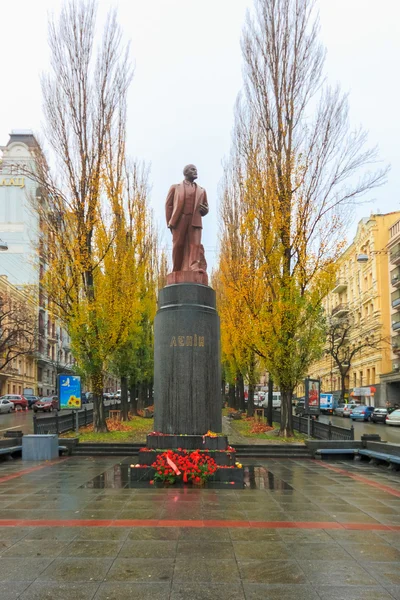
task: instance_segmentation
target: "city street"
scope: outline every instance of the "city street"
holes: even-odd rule
[[[400,444],[400,427],[387,426],[384,424],[378,423],[353,421],[349,418],[345,417],[346,418],[329,415],[319,415],[319,421],[323,423],[329,423],[330,420],[333,425],[341,427],[350,428],[353,423],[354,427],[356,440],[360,439],[361,435],[366,434],[379,434],[384,441]]]
[[[0,436],[4,435],[5,431],[10,430],[21,430],[25,434],[33,434],[33,410],[27,411],[19,411],[0,415]],[[44,417],[53,416],[54,413],[44,412],[46,413],[37,413],[41,418]],[[87,409],[93,409],[93,403],[89,403],[85,405]],[[59,411],[59,414],[68,414],[72,411]]]

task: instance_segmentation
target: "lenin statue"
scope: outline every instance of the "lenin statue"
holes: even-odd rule
[[[194,165],[190,164],[184,168],[183,173],[185,178],[183,182],[171,186],[166,201],[166,217],[167,227],[171,230],[173,245],[172,253],[173,265],[173,272],[182,271],[189,271],[201,273],[205,273],[207,266],[204,255],[204,249],[201,244],[202,218],[209,212],[206,191],[194,181],[198,178],[197,169]]]

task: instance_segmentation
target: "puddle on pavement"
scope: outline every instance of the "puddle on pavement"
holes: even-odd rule
[[[121,463],[88,481],[80,488],[105,489],[154,489],[154,487],[165,487],[161,484],[151,484],[147,481],[131,481],[130,465],[130,461],[127,463]],[[265,467],[248,465],[243,467],[244,475],[245,488],[249,489],[272,490],[276,491],[283,490],[293,490],[292,486],[276,476]],[[243,489],[241,483],[213,482],[207,482],[202,489]],[[175,488],[185,488],[192,486],[179,482],[172,485]]]

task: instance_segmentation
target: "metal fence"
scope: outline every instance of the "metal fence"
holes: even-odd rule
[[[322,423],[317,420],[311,419],[310,428],[310,436],[317,439],[332,440],[345,440],[349,441],[354,440],[354,428],[352,425],[350,429],[336,426],[331,424]],[[308,418],[293,415],[293,426],[296,431],[306,434],[308,433]],[[279,423],[281,419],[281,412],[275,410],[273,413],[273,421]]]
[[[67,432],[75,429],[76,425],[76,413],[71,411],[70,413],[66,414],[55,412],[48,416],[44,416],[39,417],[36,415],[33,416],[34,434],[58,434]],[[82,410],[78,411],[78,416],[79,428],[93,423],[93,409],[87,409],[85,406]],[[109,417],[109,411],[118,409],[121,405],[117,404],[112,404],[104,407],[106,417]]]

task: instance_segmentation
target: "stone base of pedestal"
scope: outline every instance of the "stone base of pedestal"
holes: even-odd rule
[[[194,450],[198,449],[203,450],[227,450],[228,446],[228,439],[226,435],[221,435],[213,437],[209,436],[193,435],[175,435],[171,434],[155,435],[147,435],[147,448],[152,449],[160,449],[164,450],[178,448],[189,450]]]
[[[214,289],[197,283],[181,283],[167,286],[159,291],[158,309],[154,325],[154,397],[155,431],[166,434],[203,435],[210,430],[217,433],[222,432],[222,409],[220,363],[220,338],[219,319],[216,309],[216,301]],[[197,272],[188,272],[195,276]]]

